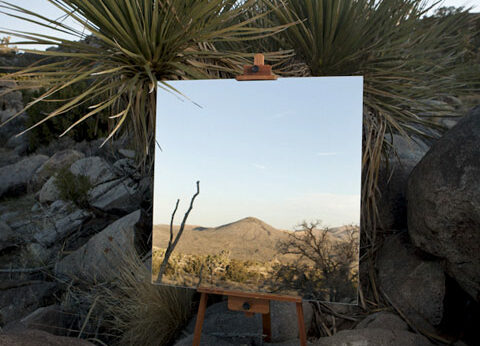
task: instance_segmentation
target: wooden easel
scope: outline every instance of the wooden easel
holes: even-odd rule
[[[228,297],[228,309],[234,311],[242,311],[248,316],[252,316],[256,313],[262,314],[262,322],[264,341],[271,342],[271,325],[270,302],[272,300],[296,303],[300,343],[301,346],[306,346],[306,332],[304,322],[302,299],[301,297],[290,296],[260,293],[251,293],[202,287],[196,289],[201,295],[195,327],[193,342],[193,346],[200,346],[201,335],[207,303],[208,294],[224,295]],[[254,59],[254,65],[244,65],[244,74],[236,77],[236,81],[269,80],[276,80],[277,76],[272,74],[271,65],[264,65],[264,54],[255,54]]]
[[[208,294],[224,295],[228,297],[228,309],[234,311],[241,311],[250,317],[257,313],[262,314],[262,321],[263,337],[265,342],[270,342],[272,337],[271,328],[270,302],[272,300],[296,303],[300,344],[302,346],[306,346],[306,332],[304,322],[302,299],[301,297],[279,295],[259,293],[252,293],[237,291],[232,291],[208,288],[197,288],[197,292],[201,293],[200,303],[199,305],[195,327],[193,342],[193,346],[200,346],[201,335],[207,303]]]

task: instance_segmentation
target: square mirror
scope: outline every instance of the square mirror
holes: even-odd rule
[[[281,78],[275,81],[196,80],[167,82],[180,93],[159,89],[157,99],[156,141],[154,180],[152,283],[194,288],[205,287],[227,290],[300,296],[304,299],[356,304],[357,299],[360,227],[363,85],[363,77],[312,77],[308,78]]]

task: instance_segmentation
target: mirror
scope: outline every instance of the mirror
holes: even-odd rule
[[[173,81],[167,83],[181,93],[168,92],[159,88],[157,100],[156,138],[158,143],[155,154],[152,271],[152,283],[195,288],[199,286],[228,290],[301,296],[305,299],[355,304],[357,300],[361,178],[362,138],[363,77],[311,77],[307,78],[281,78],[275,81],[259,81],[241,82],[230,80]],[[191,205],[191,209],[182,228],[182,222]]]

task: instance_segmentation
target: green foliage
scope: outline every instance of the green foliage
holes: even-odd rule
[[[47,145],[53,140],[57,139],[69,125],[88,112],[88,105],[82,104],[77,107],[64,114],[62,117],[56,117],[34,128],[28,133],[29,149],[33,151],[40,146]],[[73,129],[66,134],[77,142],[94,140],[100,137],[104,137],[108,132],[107,111],[102,111],[94,118],[87,119],[78,126]],[[59,102],[44,102],[34,104],[27,112],[26,126],[31,127],[43,119],[48,114],[54,111],[58,106]],[[68,100],[89,88],[89,83],[85,82],[80,82],[65,88],[57,93],[56,98],[63,100]],[[28,104],[40,96],[46,91],[44,90],[25,91],[24,98]],[[93,102],[100,102],[102,98],[98,97]]]
[[[60,198],[65,201],[71,201],[76,205],[81,208],[86,208],[88,205],[88,192],[93,186],[90,181],[88,177],[83,175],[76,175],[71,172],[68,168],[61,168],[55,177],[55,184],[60,194]]]

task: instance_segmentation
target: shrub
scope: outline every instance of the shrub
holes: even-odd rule
[[[28,132],[29,150],[33,151],[40,146],[46,146],[52,141],[56,139],[75,121],[88,112],[88,105],[82,104],[77,107],[64,114],[62,117],[55,117],[39,125]],[[102,111],[97,117],[88,119],[74,128],[65,135],[80,143],[84,140],[88,141],[106,136],[108,128],[108,121],[106,120],[105,111]],[[27,110],[26,126],[30,127],[37,123],[44,118],[46,114],[53,112],[58,106],[58,102],[44,102],[35,104]],[[89,87],[88,82],[81,82],[65,88],[57,93],[57,99],[68,100],[80,93]],[[42,89],[40,90],[28,91],[24,92],[24,98],[26,104],[39,97],[46,91]],[[101,98],[97,97],[93,102],[97,103],[101,102]]]
[[[55,184],[60,194],[60,198],[65,201],[71,201],[76,205],[81,208],[86,208],[88,205],[88,192],[93,186],[88,177],[83,175],[76,175],[71,172],[68,168],[64,167],[65,168],[60,169],[55,178]]]

